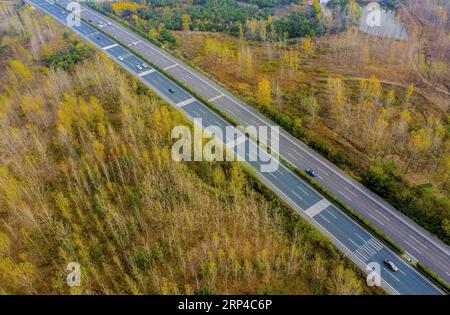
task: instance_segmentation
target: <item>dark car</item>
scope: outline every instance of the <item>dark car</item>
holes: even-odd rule
[[[169,88],[168,91],[173,94],[176,92],[171,88]]]
[[[393,271],[396,272],[398,271],[398,267],[390,260],[387,257],[384,261],[385,266],[386,266]]]
[[[313,170],[309,168],[308,167],[305,171],[306,173],[313,177],[317,176],[316,175],[316,172]]]

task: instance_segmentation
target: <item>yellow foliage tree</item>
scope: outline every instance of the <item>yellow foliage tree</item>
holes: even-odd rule
[[[271,88],[270,81],[266,78],[262,78],[258,83],[258,85],[256,93],[256,99],[258,104],[264,106],[270,106],[272,102]]]

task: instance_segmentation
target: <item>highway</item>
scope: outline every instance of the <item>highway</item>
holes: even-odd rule
[[[73,31],[92,43],[172,105],[185,114],[188,119],[202,118],[203,127],[218,126],[224,130],[230,124],[207,106],[203,104],[159,71],[150,67],[136,67],[146,62],[120,45],[115,39],[137,52],[147,60],[163,69],[190,87],[203,97],[208,99],[244,126],[249,125],[263,125],[270,126],[275,125],[210,81],[196,73],[188,67],[159,49],[120,26],[91,10],[84,8],[81,13],[83,18],[98,26],[98,22],[102,21],[102,31],[110,35],[110,39],[83,21],[80,26],[70,27]],[[385,246],[287,168],[282,165],[275,172],[269,173],[260,172],[261,161],[246,162],[253,168],[255,175],[304,218],[328,236],[339,249],[365,272],[368,262],[380,263],[383,288],[392,294],[442,294],[442,292]],[[362,213],[375,215],[374,209],[384,211],[382,200],[372,194],[368,194],[363,187],[354,182],[332,165],[285,132],[281,130],[280,141],[280,154],[295,165],[302,168],[311,167],[318,173],[318,181],[326,186],[340,197],[344,195],[336,193],[347,188],[349,201],[354,200],[354,204],[365,209]],[[66,26],[67,11],[44,0],[27,0],[27,2],[51,16]],[[403,229],[399,232],[397,227],[393,227],[393,232],[412,233],[409,229],[416,231],[416,227],[394,209],[390,209],[384,214],[390,223],[382,226],[389,226],[396,221]],[[446,256],[441,262],[443,270],[448,271],[448,249],[437,242],[436,248]],[[384,267],[383,262],[385,258],[391,259],[399,268],[399,272],[393,272]],[[434,239],[427,240],[430,235],[423,239],[418,237],[418,242],[436,243]],[[376,204],[375,209],[366,206]],[[382,216],[377,215],[377,219],[381,221]]]

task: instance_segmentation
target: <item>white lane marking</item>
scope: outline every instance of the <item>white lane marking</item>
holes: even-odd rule
[[[413,239],[418,243],[423,246],[423,247],[428,249],[428,247],[421,242],[416,239],[416,238],[409,234],[409,236]]]
[[[382,268],[388,273],[396,280],[399,282],[401,281],[391,273],[393,272],[391,272],[387,269],[384,267]]]
[[[357,197],[357,194],[355,192],[344,186],[344,190],[345,189],[354,196]]]
[[[341,191],[338,190],[338,192],[342,194],[345,198],[351,201],[351,198],[346,195],[346,194]]]
[[[305,214],[306,214],[311,217],[312,217],[318,214],[324,210],[329,206],[332,204],[327,200],[325,199],[321,199],[321,200],[317,202],[317,203],[305,210]]]
[[[384,223],[378,219],[370,213],[368,213],[369,217],[370,215],[371,217],[382,225],[384,226]]]
[[[322,180],[324,179],[319,175],[316,176]]]
[[[329,176],[329,174],[319,167],[317,165],[317,169],[324,173],[325,175]]]
[[[415,247],[405,240],[404,240],[406,244],[407,244],[414,249],[420,254],[422,254],[421,251],[420,251]]]
[[[354,252],[357,253],[361,256],[364,257],[365,261],[366,259],[366,261],[370,258],[366,256],[365,253],[361,252],[360,248],[359,247],[357,251]]]
[[[370,259],[368,258],[359,252],[354,252],[353,254],[357,257],[363,262],[365,263],[366,262]]]
[[[295,192],[296,191],[291,190],[292,193],[300,199],[302,200],[304,199]]]
[[[186,105],[190,104],[196,101],[194,98],[190,98],[188,99],[183,101],[176,104],[176,106],[181,108],[182,107]]]
[[[209,98],[209,102],[212,102],[221,98],[225,95],[222,94],[217,96],[216,96],[210,99]]]
[[[295,157],[291,154],[292,153],[287,152],[286,151],[286,156],[287,154],[290,158],[295,159],[297,158]]]
[[[356,247],[357,245],[358,250],[360,246],[350,238],[348,238],[352,244],[353,243]]]
[[[119,46],[117,43],[114,43],[114,44],[106,46],[101,49],[106,50]]]
[[[163,70],[167,70],[177,66],[180,64],[176,63],[167,67],[163,68]]]
[[[358,234],[359,233],[354,232],[354,234],[364,242],[365,242],[367,241]]]
[[[371,248],[367,243],[363,245],[362,248],[366,251],[372,256],[375,254],[376,254],[377,250],[376,252],[373,248]]]
[[[380,210],[375,209],[375,211],[385,218],[387,221],[390,221],[390,219],[384,215],[384,214],[379,211]]]
[[[154,72],[157,70],[154,69],[150,69],[148,70],[140,73],[137,75],[141,77]]]
[[[331,215],[333,218],[337,219],[337,217],[330,211],[326,212]]]
[[[446,272],[446,275],[450,276],[450,273],[448,272]]]
[[[358,258],[364,262],[368,261],[368,258],[363,255],[360,253],[356,251],[353,253],[353,254],[358,257]]]
[[[367,242],[369,243],[375,247],[376,249],[381,250],[383,247],[377,242],[372,238]]]
[[[406,276],[406,273],[400,269],[399,268],[399,272]]]
[[[302,188],[303,187],[297,186],[297,188],[307,195],[309,196],[309,193]]]
[[[319,216],[324,219],[326,221],[331,224],[331,222],[322,215]]]

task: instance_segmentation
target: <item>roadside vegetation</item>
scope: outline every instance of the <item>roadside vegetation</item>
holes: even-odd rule
[[[7,294],[171,294],[241,294],[348,294],[381,293],[366,287],[363,278],[355,266],[341,256],[329,240],[292,212],[250,176],[239,164],[215,163],[176,163],[170,157],[172,126],[188,123],[182,116],[119,68],[104,55],[85,44],[48,18],[26,6],[21,8],[5,3],[0,5],[0,44],[2,48],[0,102],[0,293]],[[81,287],[66,286],[66,264],[80,262],[82,275]]]
[[[402,41],[362,34],[354,26],[358,24],[360,13],[356,2],[330,0],[326,11],[314,0],[307,6],[304,1],[223,1],[220,5],[214,1],[202,1],[193,5],[186,1],[176,1],[176,5],[170,6],[168,2],[151,1],[139,4],[139,8],[120,9],[137,4],[132,2],[105,4],[102,9],[118,16],[134,28],[156,39],[160,30],[174,30],[176,40],[170,46],[172,51],[208,75],[216,79],[248,102],[391,203],[395,207],[450,245],[450,221],[449,184],[450,160],[449,148],[450,50],[450,8],[448,3],[434,0],[408,1],[383,1],[383,7],[397,10],[408,30],[408,39]],[[289,31],[291,21],[294,31]],[[153,14],[148,18],[145,12]],[[213,6],[214,10],[205,9]]]

